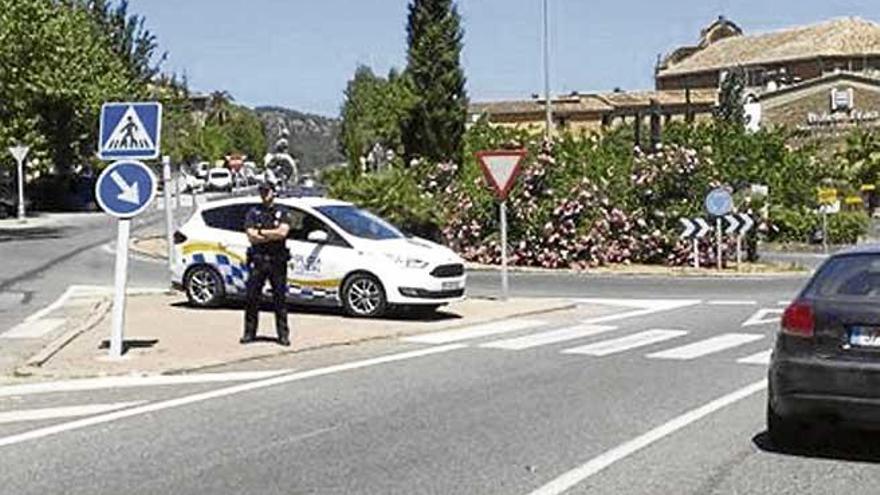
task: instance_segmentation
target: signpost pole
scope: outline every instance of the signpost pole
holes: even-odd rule
[[[177,167],[176,173],[173,174],[174,191],[175,201],[175,215],[179,215],[179,213],[181,206],[181,198],[180,183],[181,175],[180,164]]]
[[[741,271],[742,257],[742,246],[743,236],[739,233],[736,238],[736,259],[737,271]]]
[[[124,321],[127,277],[128,251],[131,219],[118,219],[118,230],[116,250],[114,294],[112,313],[112,319],[111,336],[109,348],[109,356],[112,360],[121,358],[123,353]]]
[[[700,268],[699,249],[699,239],[695,236],[692,240],[693,246],[694,268]]]
[[[828,213],[824,207],[822,210],[823,228],[823,252],[827,255],[829,251],[828,238],[828,221],[827,223]]]
[[[502,201],[500,205],[501,242],[502,272],[502,300],[507,300],[509,293],[508,267],[507,250],[507,220],[506,201]]]
[[[169,272],[173,271],[174,265],[173,238],[174,224],[171,197],[171,172],[170,157],[166,155],[162,158],[163,170],[163,193],[165,212],[167,256]]]
[[[16,160],[17,161],[18,199],[17,217],[19,221],[24,222],[26,218],[24,192],[24,164],[25,158],[21,157]]]
[[[717,266],[718,270],[723,270],[723,248],[722,221],[720,216],[716,218],[716,231],[717,253]]]

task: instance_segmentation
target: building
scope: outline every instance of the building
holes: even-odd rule
[[[880,125],[880,25],[860,18],[844,18],[762,34],[747,35],[732,21],[720,17],[701,31],[696,44],[676,48],[658,62],[655,68],[655,90],[649,91],[594,93],[576,93],[552,100],[555,127],[572,130],[600,131],[610,126],[654,119],[663,122],[675,120],[698,120],[710,118],[717,101],[717,92],[723,78],[733,70],[742,71],[747,88],[746,111],[750,118],[749,128],[780,126],[817,133],[836,132],[854,127]],[[472,121],[484,115],[493,124],[544,130],[544,99],[534,97],[528,100],[474,103],[471,107]]]

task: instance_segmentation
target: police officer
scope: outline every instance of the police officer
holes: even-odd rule
[[[244,344],[256,341],[259,307],[264,286],[267,279],[271,285],[275,315],[278,343],[284,346],[290,346],[286,304],[287,282],[287,265],[289,254],[285,242],[291,225],[288,214],[274,204],[275,192],[273,185],[263,182],[259,187],[262,204],[248,211],[245,221],[246,232],[251,245],[248,251],[248,262],[247,299],[243,335],[239,342]]]

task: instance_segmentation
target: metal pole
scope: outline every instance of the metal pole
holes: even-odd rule
[[[693,246],[694,264],[694,268],[700,268],[699,249],[699,239],[695,237],[693,239]]]
[[[20,222],[26,221],[24,186],[24,163],[25,159],[23,156],[22,159],[17,159],[18,185],[18,200],[17,217]]]
[[[826,255],[829,251],[828,238],[828,226],[827,219],[828,215],[827,211],[822,211],[823,225],[823,250]]]
[[[171,165],[169,156],[164,156],[162,160],[163,168],[163,190],[165,214],[167,253],[167,260],[170,273],[174,268],[173,236],[174,228],[174,224],[171,197]]]
[[[716,217],[716,231],[717,253],[717,266],[718,270],[723,270],[723,261],[722,230],[722,222],[721,217]]]
[[[737,271],[741,271],[742,257],[742,247],[743,235],[737,235],[736,242],[736,257]]]
[[[500,207],[501,239],[502,272],[502,300],[507,300],[509,293],[508,267],[507,252],[507,220],[506,201],[502,201]]]
[[[543,36],[544,68],[545,117],[545,137],[549,140],[553,125],[552,122],[552,107],[550,91],[550,62],[549,39],[549,0],[543,0]]]
[[[178,215],[181,207],[181,200],[180,193],[181,195],[180,187],[181,173],[180,166],[178,166],[176,172],[173,176],[174,185],[175,205],[175,213]]]
[[[123,345],[125,310],[129,237],[131,219],[119,219],[118,224],[118,230],[116,250],[115,279],[111,334],[109,353],[109,358],[121,358],[123,353]]]

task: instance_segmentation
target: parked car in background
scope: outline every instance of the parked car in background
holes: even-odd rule
[[[204,190],[206,183],[206,181],[194,175],[182,171],[181,178],[183,189],[187,192],[200,192]]]
[[[231,171],[225,168],[213,168],[208,171],[206,185],[206,190],[213,191],[225,191],[230,192],[233,188],[233,177]]]

